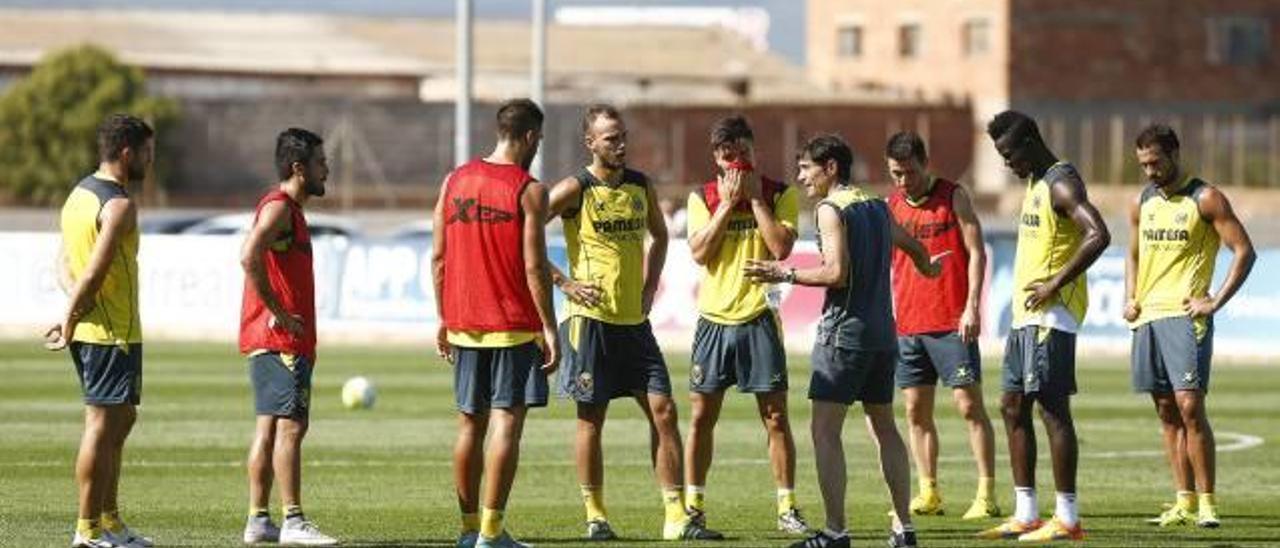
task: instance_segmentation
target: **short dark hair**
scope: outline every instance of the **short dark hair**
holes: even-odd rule
[[[523,137],[527,132],[541,130],[544,119],[543,111],[536,103],[527,98],[518,98],[506,101],[499,108],[496,115],[496,127],[499,138],[507,139]]]
[[[589,133],[592,125],[597,118],[603,117],[608,119],[617,120],[621,120],[621,115],[618,109],[612,105],[604,103],[595,103],[587,107],[582,122],[582,131],[584,135]]]
[[[840,136],[833,134],[825,134],[810,139],[802,148],[801,155],[818,164],[824,164],[830,160],[835,160],[837,167],[837,176],[839,180],[848,182],[851,178],[853,162],[853,153],[851,148]]]
[[[133,115],[116,113],[109,116],[101,123],[97,131],[99,159],[107,162],[119,160],[122,152],[126,147],[136,151],[154,136],[154,131],[145,121]]]
[[[279,179],[284,181],[292,176],[292,165],[296,162],[306,164],[310,162],[315,155],[317,150],[323,150],[323,139],[316,134],[306,129],[291,127],[278,134],[275,151],[275,162]]]
[[[885,153],[886,157],[901,162],[914,158],[923,163],[927,162],[927,154],[924,140],[917,134],[910,131],[903,131],[897,133],[890,138],[886,146]]]
[[[740,114],[736,114],[719,119],[712,125],[710,135],[710,142],[713,150],[743,140],[754,141],[754,134],[746,118]]]
[[[993,140],[1018,138],[1023,139],[1030,139],[1036,142],[1044,143],[1037,124],[1031,117],[1021,112],[1013,110],[1006,110],[996,115],[987,125],[987,133]]]
[[[1180,143],[1176,133],[1172,128],[1167,125],[1161,124],[1154,124],[1145,128],[1140,132],[1135,140],[1135,146],[1139,149],[1157,146],[1166,154],[1171,154],[1180,150]]]

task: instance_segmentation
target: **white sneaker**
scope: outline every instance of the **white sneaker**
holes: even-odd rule
[[[104,538],[85,538],[77,531],[74,536],[71,545],[72,548],[114,548],[117,546]]]
[[[243,543],[248,544],[275,543],[280,540],[280,529],[271,520],[270,516],[249,516],[243,534]]]
[[[127,525],[117,534],[103,528],[103,538],[114,545],[127,548],[151,548],[155,545],[151,539],[143,536],[133,531]]]
[[[287,518],[280,530],[279,541],[280,545],[303,546],[333,546],[338,544],[337,540],[324,534],[310,520],[299,518]]]

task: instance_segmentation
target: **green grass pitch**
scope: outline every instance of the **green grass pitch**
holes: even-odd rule
[[[304,501],[308,513],[324,530],[355,546],[444,546],[452,544],[457,526],[449,456],[455,429],[450,370],[426,348],[324,347],[314,379],[312,428],[305,446]],[[1261,365],[1220,365],[1213,374],[1210,408],[1218,438],[1218,494],[1225,526],[1213,531],[1184,528],[1162,531],[1142,524],[1173,496],[1152,407],[1147,397],[1130,393],[1127,365],[1118,359],[1091,359],[1081,364],[1075,409],[1081,443],[1080,498],[1090,546],[1280,546],[1280,369]],[[245,513],[247,490],[243,462],[252,427],[251,397],[244,362],[229,345],[158,343],[147,345],[143,407],[125,455],[122,504],[129,523],[167,546],[226,546],[238,544]],[[67,355],[46,353],[34,343],[0,343],[0,546],[67,546],[75,519],[72,465],[81,429],[79,390]],[[521,538],[545,546],[581,546],[582,514],[571,457],[572,407],[559,400],[532,414],[525,432],[521,465],[508,513],[508,527]],[[764,437],[750,397],[730,394],[717,433],[717,455],[708,485],[709,524],[729,535],[723,546],[780,546],[794,539],[773,528],[773,487],[765,462]],[[634,403],[618,400],[606,428],[606,501],[622,546],[657,546],[662,517],[659,496],[648,461],[646,428]],[[945,395],[940,403],[941,485],[948,515],[916,519],[922,547],[1004,545],[972,539],[972,533],[985,524],[960,521],[974,487],[974,472],[960,422]],[[887,528],[887,497],[859,412],[854,410],[845,430],[850,476],[850,521],[857,546],[879,545]],[[800,503],[813,525],[822,523],[808,431],[807,359],[793,356],[791,406],[799,451],[797,487]],[[358,413],[342,409],[339,396],[342,381],[354,375],[368,376],[379,389],[376,408]],[[997,490],[1006,512],[1012,505],[1004,436],[997,421]],[[1042,510],[1051,510],[1053,492],[1045,437],[1040,433],[1039,483]],[[669,355],[676,387],[686,386],[688,355]],[[687,432],[688,396],[677,390],[683,432]],[[989,413],[995,418],[996,384],[986,386]],[[987,361],[988,379],[996,380],[997,362]]]

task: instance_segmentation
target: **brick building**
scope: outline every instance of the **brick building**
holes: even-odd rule
[[[1273,0],[904,0],[808,0],[808,69],[812,81],[829,89],[866,90],[889,95],[971,102],[974,115],[974,179],[980,188],[998,190],[1007,178],[982,130],[986,120],[1001,109],[1016,108],[1038,117],[1047,139],[1063,156],[1077,162],[1092,179],[1112,181],[1136,180],[1128,145],[1140,125],[1155,120],[1169,121],[1183,133],[1184,150],[1206,174],[1224,182],[1253,184],[1280,179],[1280,52],[1280,3]]]

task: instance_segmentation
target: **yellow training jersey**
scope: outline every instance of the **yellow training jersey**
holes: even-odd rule
[[[730,215],[724,236],[718,251],[704,267],[706,274],[702,280],[699,291],[698,306],[700,314],[709,320],[723,324],[741,324],[752,320],[767,308],[766,285],[752,282],[743,275],[744,268],[748,259],[774,259],[760,233],[752,211],[734,210]],[[799,215],[798,192],[793,186],[783,186],[773,203],[773,217],[792,230],[797,228]],[[710,221],[711,213],[701,192],[695,191],[688,197],[688,233],[692,235],[705,227]]]
[[[562,214],[570,274],[574,280],[593,283],[603,291],[600,304],[592,308],[569,302],[568,316],[583,316],[618,325],[636,325],[646,320],[642,308],[644,273],[645,236],[648,230],[648,181],[645,175],[637,171],[625,170],[620,183],[615,187],[601,181],[584,168],[576,177],[581,187],[581,197],[578,206]]]
[[[1184,299],[1195,296],[1208,296],[1221,239],[1212,225],[1201,217],[1198,206],[1198,197],[1209,185],[1200,179],[1185,176],[1174,188],[1163,194],[1155,185],[1149,185],[1141,194],[1137,236],[1139,240],[1135,298],[1140,307],[1140,316],[1130,325],[1135,327],[1157,319],[1186,315],[1183,306]],[[1204,318],[1198,318],[1195,324],[1197,337],[1203,336],[1206,327]]]
[[[1088,304],[1086,276],[1082,274],[1064,285],[1057,294],[1057,299],[1035,310],[1027,310],[1024,304],[1032,292],[1024,288],[1033,281],[1045,280],[1059,272],[1079,248],[1083,239],[1083,232],[1069,216],[1060,215],[1053,209],[1050,190],[1051,183],[1065,177],[1080,178],[1074,167],[1064,162],[1058,162],[1047,170],[1041,179],[1029,180],[1019,219],[1014,270],[1014,291],[1012,305],[1012,326],[1016,328],[1028,325],[1056,326],[1046,317],[1051,307],[1062,305],[1074,320],[1077,328],[1083,322]]]
[[[137,255],[139,246],[139,234],[136,221],[131,229],[121,237],[102,284],[94,298],[94,306],[79,322],[71,339],[85,343],[122,345],[142,342],[142,332],[139,313],[139,305]],[[129,197],[121,185],[104,174],[98,173],[81,180],[69,195],[62,209],[60,222],[64,251],[72,279],[77,280],[84,274],[99,235],[99,213],[109,200]]]

